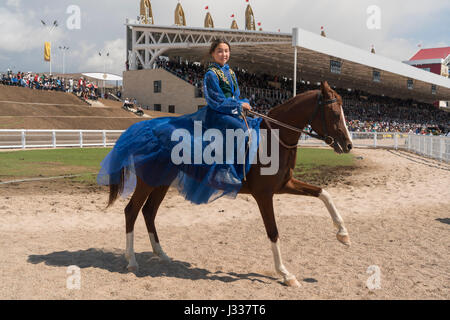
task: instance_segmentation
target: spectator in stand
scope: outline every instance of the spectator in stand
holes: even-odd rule
[[[362,91],[334,88],[343,97],[343,106],[349,130],[359,132],[398,132],[424,134],[437,134],[449,132],[450,113],[440,110],[433,105],[411,100],[405,100],[373,95]],[[274,107],[285,102],[292,97],[291,89],[293,85],[292,81],[285,77],[281,77],[264,74],[253,74],[238,68],[233,68],[239,80],[242,98],[248,98],[255,111],[266,114]],[[26,75],[22,72],[14,73],[10,69],[1,78],[1,83],[5,85],[22,86],[36,89],[53,90],[60,90],[78,93],[78,95],[86,99],[96,97],[95,87],[86,90],[86,80],[82,76],[76,83],[72,78],[67,81],[63,79],[50,77],[44,74]],[[198,88],[199,96],[203,96],[203,78],[206,71],[206,67],[197,63],[185,62],[181,63],[161,58],[156,61],[157,67],[163,68]],[[318,85],[301,79],[297,85],[297,92],[301,93],[310,90],[318,89]],[[122,95],[119,90],[116,94],[120,99]]]

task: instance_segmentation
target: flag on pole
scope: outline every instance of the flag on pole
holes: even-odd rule
[[[51,59],[51,43],[49,42],[45,42],[44,45],[44,60],[46,61],[50,61]]]

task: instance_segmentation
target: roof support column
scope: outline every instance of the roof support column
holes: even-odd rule
[[[133,27],[132,30],[132,45],[131,49],[129,53],[129,70],[137,70],[137,66],[136,59],[137,59],[135,50],[136,40],[136,31]]]
[[[158,57],[168,50],[170,48],[160,48],[162,49],[152,50],[147,50],[150,52],[151,58],[147,66],[147,69],[153,69],[154,67],[153,65]]]
[[[297,89],[296,87],[297,81],[297,60],[298,50],[297,46],[295,46],[294,51],[294,70],[293,87],[293,97],[294,97],[298,94],[296,93]]]
[[[292,33],[292,44],[294,47],[294,68],[293,87],[293,96],[295,97],[297,94],[297,66],[298,46],[298,40],[299,32],[298,28],[293,28]]]

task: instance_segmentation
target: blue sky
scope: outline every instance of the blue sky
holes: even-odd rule
[[[66,56],[66,72],[86,72],[103,71],[105,61],[98,56],[98,52],[111,52],[107,68],[109,72],[120,73],[124,70],[125,54],[125,30],[124,23],[126,18],[136,18],[139,12],[139,0],[0,0],[0,65],[0,71],[5,71],[8,67],[23,71],[48,72],[48,63],[43,62],[43,42],[51,39],[53,48],[53,71],[58,72],[62,71],[62,56],[56,48],[62,44],[71,48]],[[257,21],[262,23],[263,30],[290,32],[294,26],[318,33],[323,24],[328,37],[369,51],[373,43],[378,54],[398,60],[408,60],[418,49],[417,44],[422,43],[422,47],[450,46],[450,1],[446,0],[411,1],[401,0],[392,1],[382,0],[318,0],[314,1],[284,0],[273,1],[265,0],[250,0]],[[231,14],[235,14],[240,29],[244,27],[246,0],[181,0],[189,26],[202,27],[205,14],[204,7],[208,5],[216,26],[222,28],[228,28],[231,24]],[[174,11],[178,0],[151,0],[156,24],[169,25],[174,24]],[[379,6],[381,15],[381,30],[369,30],[365,24],[368,19],[367,8],[372,5]],[[67,29],[66,22],[71,15],[65,12],[70,5],[77,5],[81,11],[81,28],[74,30]],[[50,24],[56,19],[60,25],[51,33],[41,25],[41,19]]]

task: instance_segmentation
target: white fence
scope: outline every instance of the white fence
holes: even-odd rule
[[[123,131],[121,130],[36,130],[30,129],[26,130],[22,129],[0,129],[0,149],[11,149],[46,148],[69,147],[88,147],[95,146],[102,147],[113,146]]]
[[[124,130],[35,130],[13,129],[0,129],[0,149],[18,149],[41,148],[76,147],[90,147],[94,146],[101,147],[113,146],[123,131]],[[437,159],[443,161],[450,162],[450,137],[431,136],[427,136],[399,133],[352,132],[350,132],[353,142],[354,147],[367,147],[380,148],[401,149],[411,151],[421,155]],[[324,142],[305,135],[302,135],[299,141],[299,146],[327,146]]]
[[[378,148],[401,149],[410,151],[428,157],[443,161],[450,162],[450,137],[436,136],[428,136],[402,133],[386,132],[350,132],[353,142],[353,147],[367,147]],[[327,146],[324,142],[302,134],[299,143],[300,146]]]
[[[416,153],[424,156],[429,157],[443,161],[450,162],[450,137],[436,136],[410,135],[409,134],[407,141],[408,150],[412,151]]]
[[[390,148],[395,149],[406,148],[406,142],[408,138],[408,134],[404,133],[384,132],[350,132],[354,147],[371,147],[375,148],[379,147]],[[303,134],[302,135],[299,142],[300,146],[326,146],[326,144],[320,140],[315,139]]]

